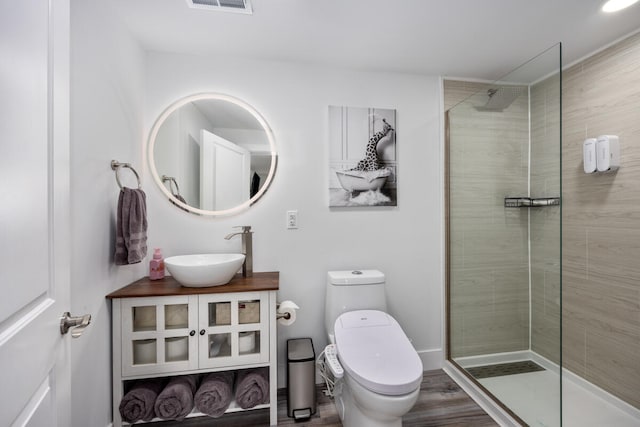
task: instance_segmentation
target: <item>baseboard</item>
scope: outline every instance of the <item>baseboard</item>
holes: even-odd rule
[[[438,369],[442,369],[443,365],[444,358],[444,354],[442,349],[435,349],[431,350],[421,350],[417,352],[422,362],[424,371],[434,370]]]

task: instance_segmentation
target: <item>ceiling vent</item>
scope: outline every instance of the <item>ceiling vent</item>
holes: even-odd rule
[[[186,0],[189,7],[197,9],[201,9],[248,14],[252,14],[252,10],[250,0]]]

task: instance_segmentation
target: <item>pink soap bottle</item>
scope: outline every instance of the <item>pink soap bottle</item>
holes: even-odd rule
[[[150,267],[149,278],[152,280],[156,280],[163,279],[165,275],[165,270],[163,257],[160,248],[155,248],[154,251],[153,257],[150,261]]]

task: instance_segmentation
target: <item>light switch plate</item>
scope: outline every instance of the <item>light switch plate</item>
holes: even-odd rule
[[[297,229],[298,227],[298,211],[296,210],[291,210],[286,212],[286,219],[287,229]]]

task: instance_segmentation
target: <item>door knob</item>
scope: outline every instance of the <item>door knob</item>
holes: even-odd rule
[[[81,336],[84,331],[91,321],[91,315],[87,314],[82,316],[71,316],[69,312],[64,312],[60,319],[60,331],[63,336],[69,331],[69,329],[73,328],[71,334],[72,338],[77,338]]]

